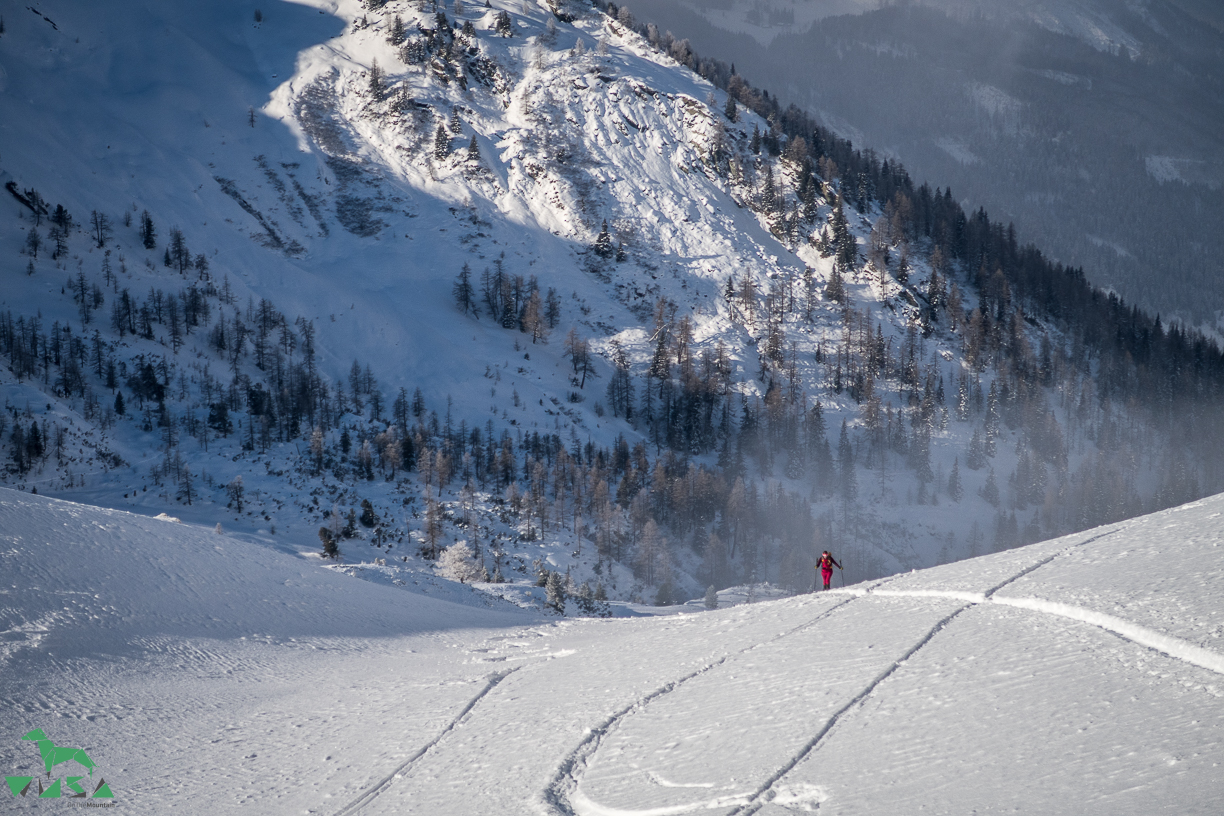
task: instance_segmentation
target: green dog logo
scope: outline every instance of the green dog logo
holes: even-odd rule
[[[75,762],[89,771],[91,783],[95,764],[83,749],[58,746],[40,729],[34,729],[22,737],[22,741],[32,741],[36,743],[48,778],[52,775],[52,769],[64,762]],[[38,780],[37,798],[86,798],[87,793],[79,784],[85,776],[68,776],[62,779],[57,778],[47,788],[43,787],[42,780]],[[36,778],[28,776],[5,776],[6,784],[13,795],[24,797],[30,793]],[[104,779],[100,779],[92,794],[92,798],[113,798],[113,794]],[[67,795],[62,789],[67,788]]]

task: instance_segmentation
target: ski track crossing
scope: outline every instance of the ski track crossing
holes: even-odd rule
[[[774,798],[778,786],[788,773],[815,751],[847,716],[853,715],[892,676],[961,614],[976,605],[992,603],[1082,622],[1105,630],[1125,640],[1207,670],[1224,675],[1224,656],[1168,635],[1102,613],[1042,599],[998,597],[1000,591],[1070,552],[1125,531],[1131,525],[1122,525],[1063,548],[1027,566],[982,593],[951,590],[896,590],[884,588],[905,574],[883,579],[864,589],[831,589],[831,593],[852,595],[847,602],[830,607],[806,624],[713,662],[638,699],[592,729],[591,733],[559,766],[543,796],[546,812],[560,816],[665,816],[721,807],[734,807],[727,816],[750,816]],[[695,678],[722,667],[726,663],[768,643],[790,636],[823,620],[853,600],[871,595],[898,598],[934,598],[962,601],[962,605],[938,621],[931,629],[832,715],[808,742],[749,795],[729,795],[716,800],[630,812],[607,807],[587,799],[579,789],[585,769],[605,738],[629,718],[647,709],[650,705]]]

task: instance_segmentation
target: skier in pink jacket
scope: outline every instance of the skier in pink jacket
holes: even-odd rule
[[[828,550],[825,550],[820,557],[816,566],[821,572],[823,580],[823,589],[826,590],[830,589],[830,583],[835,565],[839,570],[843,567],[836,561]]]

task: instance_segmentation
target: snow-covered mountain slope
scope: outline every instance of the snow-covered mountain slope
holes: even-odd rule
[[[20,737],[37,727],[58,745],[84,749],[120,807],[134,813],[216,813],[251,807],[262,813],[607,814],[680,813],[961,813],[1016,809],[1051,814],[1213,813],[1219,799],[1224,683],[1224,498],[1219,497],[1067,538],[840,590],[707,612],[634,620],[551,621],[418,595],[391,586],[344,591],[349,579],[305,567],[301,558],[200,528],[2,490],[0,500],[5,575],[0,690],[0,760],[7,776],[55,779],[75,772],[65,763],[46,778],[35,746]],[[6,808],[46,806],[4,791]]]
[[[1150,309],[1220,332],[1220,246],[1211,238],[1224,210],[1224,144],[1220,143],[1221,9],[1219,3],[1161,0],[927,0],[911,3],[808,0],[729,0],[723,3],[658,0],[624,4],[640,19],[687,42],[700,54],[734,63],[744,77],[808,111],[842,135],[902,161],[916,176],[949,186],[971,210],[981,206],[1039,240],[1045,250],[1068,264],[1082,265],[1092,281]]]
[[[410,3],[158,4],[107,9],[59,0],[5,19],[0,163],[8,215],[0,220],[0,309],[1,479],[25,490],[225,527],[298,553],[338,544],[349,572],[387,584],[432,570],[444,547],[461,545],[446,574],[516,582],[489,589],[528,605],[565,589],[591,610],[601,589],[613,600],[668,602],[743,583],[806,590],[814,557],[826,545],[845,555],[856,582],[1057,535],[1194,498],[1224,479],[1211,449],[1219,349],[1083,289],[1074,272],[1053,268],[1007,230],[872,156],[760,117],[712,85],[615,19],[584,3],[433,6]]]

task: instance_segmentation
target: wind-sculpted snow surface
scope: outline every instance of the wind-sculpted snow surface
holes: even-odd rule
[[[1114,527],[868,585],[715,611],[655,618],[550,622],[438,601],[389,586],[363,585],[363,593],[335,592],[348,577],[301,567],[301,558],[197,528],[4,491],[0,501],[5,655],[0,667],[0,760],[14,773],[42,772],[36,751],[23,751],[20,737],[34,729],[86,751],[129,813],[218,813],[245,806],[261,813],[656,815],[782,813],[892,814],[1020,811],[1048,814],[1214,813],[1224,788],[1224,652],[1218,645],[1223,498],[1218,497]],[[1155,565],[1164,573],[1130,582],[1131,572]]]
[[[0,488],[0,559],[4,573],[3,626],[13,659],[22,660],[22,651],[13,647],[31,632],[49,652],[76,656],[141,654],[147,643],[191,639],[220,641],[255,638],[281,643],[301,638],[380,637],[439,628],[439,620],[450,619],[446,628],[477,625],[491,621],[471,608],[367,584],[356,594],[351,579],[318,568],[313,562],[234,540],[205,529],[30,496]]]
[[[1058,814],[1214,813],[1221,793],[1220,753],[1224,706],[1220,677],[1137,647],[1090,626],[1015,609],[976,605],[963,613],[904,668],[891,677],[851,720],[788,776],[792,785],[819,784],[828,797],[821,811],[842,814],[974,813],[1006,811]],[[760,813],[785,814],[785,808],[766,806]]]

